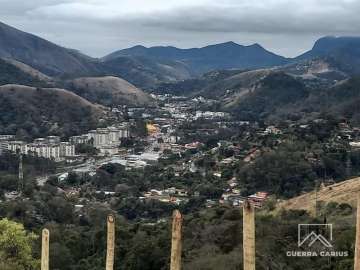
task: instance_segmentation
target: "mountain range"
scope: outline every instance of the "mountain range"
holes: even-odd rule
[[[247,46],[240,45],[233,42],[227,42],[220,44],[212,45],[201,48],[181,49],[174,47],[154,47],[148,48],[141,46],[136,46],[128,49],[117,51],[103,58],[106,61],[118,58],[122,56],[139,57],[143,57],[157,61],[166,59],[167,60],[183,63],[189,70],[191,74],[198,75],[212,70],[221,69],[243,68],[241,69],[253,68],[268,67],[286,64],[289,60],[266,50],[258,44]]]
[[[28,91],[23,85],[45,89],[62,88],[74,94],[77,99],[84,99],[91,104],[112,105],[152,106],[154,103],[147,91],[164,92],[193,96],[200,95],[217,100],[223,109],[231,111],[242,117],[253,119],[274,117],[279,114],[294,112],[293,105],[304,108],[309,97],[320,102],[320,94],[325,88],[333,91],[324,93],[332,103],[328,107],[338,111],[343,111],[347,104],[353,105],[350,99],[357,100],[357,91],[353,90],[359,84],[357,79],[347,80],[360,72],[360,37],[325,37],[317,40],[312,49],[295,58],[286,58],[268,51],[258,44],[245,46],[230,42],[212,45],[201,48],[182,49],[168,46],[147,47],[139,46],[117,51],[101,58],[93,58],[73,49],[65,48],[31,34],[19,30],[0,22],[0,85],[10,85],[16,91]],[[338,105],[333,95],[339,91],[340,97],[346,92],[345,98]],[[1,89],[3,99],[12,92]],[[341,88],[351,89],[351,95]],[[317,112],[323,109],[313,104]]]
[[[332,68],[350,74],[358,73],[360,68],[360,37],[325,37],[318,40],[311,50],[295,58],[286,58],[268,51],[258,44],[245,46],[230,42],[212,45],[200,48],[181,49],[169,46],[159,46],[147,48],[140,45],[127,49],[119,50],[101,58],[94,58],[85,55],[76,50],[62,47],[36,36],[19,30],[0,22],[0,58],[15,60],[37,70],[45,75],[60,78],[70,78],[100,76],[114,76],[122,78],[140,88],[149,89],[163,82],[174,82],[193,78],[213,70],[236,69],[251,69],[268,68],[282,66],[290,66],[296,64],[307,66],[306,61],[317,59],[324,61]]]

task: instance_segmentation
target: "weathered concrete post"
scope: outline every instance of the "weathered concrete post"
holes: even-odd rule
[[[253,206],[247,201],[246,201],[243,206],[243,254],[244,270],[255,270],[255,211],[254,206]]]
[[[41,270],[49,270],[49,241],[50,235],[49,230],[45,229],[43,229],[42,234],[42,243],[41,262]]]
[[[107,247],[106,266],[106,270],[113,270],[114,268],[114,262],[115,242],[115,218],[113,215],[109,215],[107,219]]]
[[[355,248],[355,252],[354,257],[355,255],[354,262],[354,270],[360,270],[360,193],[359,191],[357,198],[357,213],[356,222],[357,220],[356,229],[356,239]]]
[[[176,209],[173,213],[172,234],[172,238],[171,257],[171,261],[170,270],[181,270],[181,264],[182,244],[182,221],[183,219],[181,213],[177,210]]]

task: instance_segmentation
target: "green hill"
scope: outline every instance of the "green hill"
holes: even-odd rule
[[[16,134],[20,137],[27,138],[51,135],[68,136],[84,132],[97,126],[104,113],[101,107],[94,105],[88,101],[66,90],[49,88],[37,88],[13,84],[9,85],[0,86],[0,131],[4,134]]]

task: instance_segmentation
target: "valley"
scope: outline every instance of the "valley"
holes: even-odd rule
[[[311,269],[352,270],[355,237],[356,196],[359,192],[360,158],[360,78],[357,71],[360,58],[358,52],[359,38],[327,37],[319,39],[309,51],[297,57],[289,58],[272,53],[258,44],[243,46],[232,41],[198,48],[182,49],[170,46],[137,46],[116,51],[106,56],[94,58],[0,23],[0,216],[4,224],[11,220],[23,225],[23,230],[39,236],[45,227],[51,231],[50,269],[68,270],[103,269],[106,250],[105,221],[110,213],[116,218],[117,237],[115,241],[116,269],[155,270],[169,269],[171,216],[174,210],[180,210],[184,217],[182,262],[184,270],[238,270],[243,266],[243,205],[249,202],[256,204],[256,251],[257,269]],[[287,255],[288,250],[297,250],[297,225],[334,222],[336,237],[332,243],[336,248],[346,251],[350,256],[294,260]],[[0,257],[10,266],[9,270],[34,270],[26,264],[39,265],[41,242],[33,237],[29,258],[15,262],[0,251]]]

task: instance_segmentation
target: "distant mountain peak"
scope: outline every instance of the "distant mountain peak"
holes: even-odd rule
[[[327,54],[332,53],[338,50],[344,50],[350,51],[356,48],[360,47],[360,37],[352,36],[343,36],[339,37],[333,36],[326,36],[317,40],[311,50],[295,58],[296,61],[302,60],[306,60],[318,57],[326,56]]]
[[[48,75],[61,75],[65,73],[75,74],[76,73],[87,73],[90,71],[95,71],[96,69],[93,64],[89,61],[91,58],[80,53],[75,50],[68,49],[53,43],[35,35],[24,32],[6,24],[0,22],[0,57],[16,60],[26,64]]]
[[[354,43],[359,43],[360,45],[360,37],[342,36],[343,37],[330,36],[326,36],[317,40],[314,45],[313,49],[320,49],[325,50],[334,49],[345,46],[350,45]]]
[[[288,59],[270,52],[265,49],[260,45],[256,43],[248,46],[238,44],[233,41],[223,42],[225,43],[214,44],[199,48],[182,49],[170,46],[159,46],[147,48],[141,46],[137,46],[127,49],[117,51],[103,58],[104,61],[111,61],[117,58],[126,56],[129,57],[143,57],[152,60],[158,60],[173,61],[185,64],[189,69],[192,74],[199,75],[213,70],[226,69],[246,69],[271,67],[286,64]]]
[[[249,47],[260,48],[258,49],[263,49],[265,48],[258,43],[253,43],[255,44],[249,45]]]

